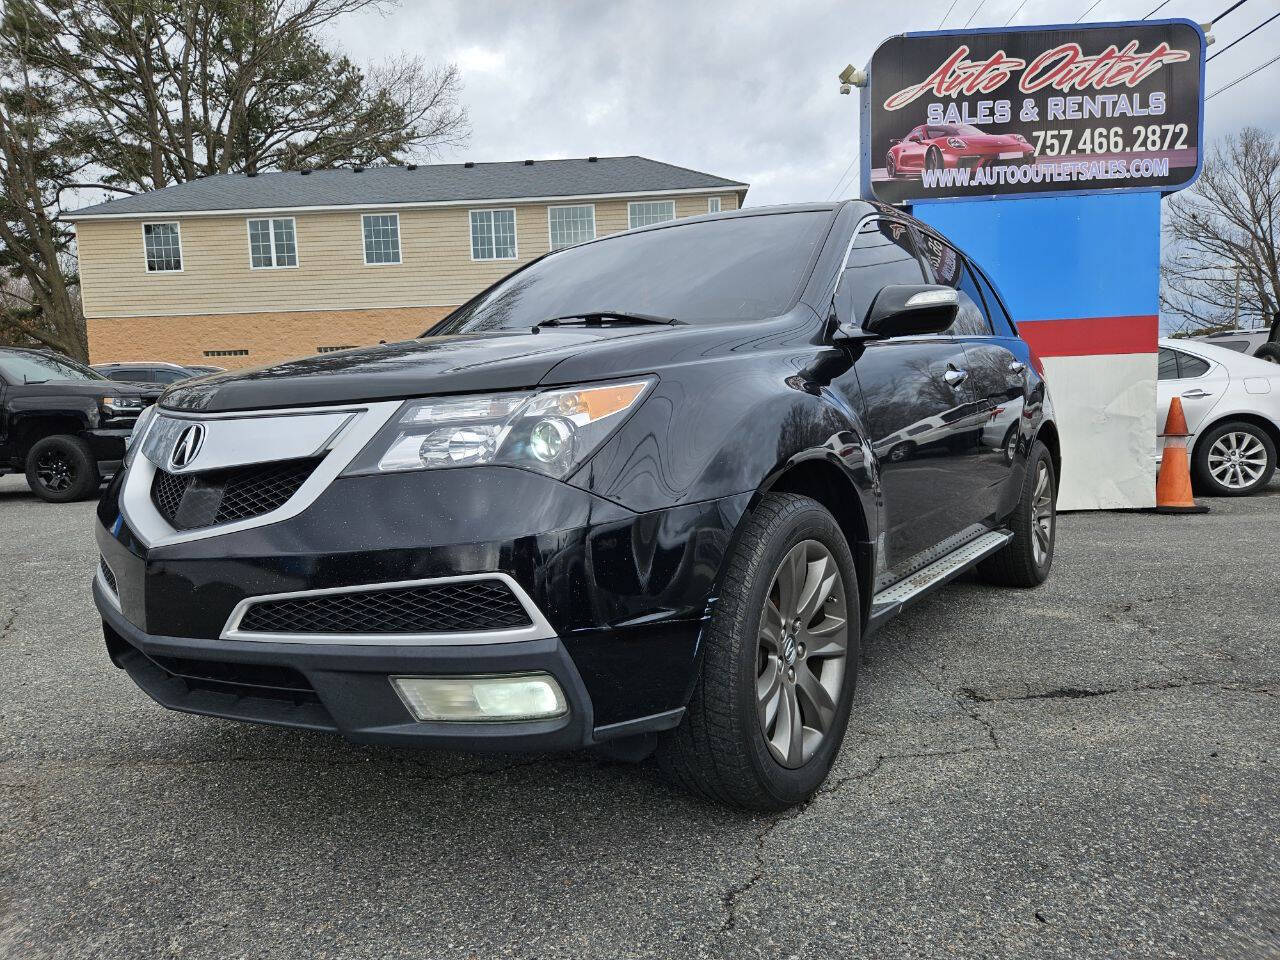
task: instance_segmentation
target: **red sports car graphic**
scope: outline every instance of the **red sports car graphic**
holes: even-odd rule
[[[886,171],[889,178],[917,176],[924,170],[964,167],[975,168],[999,164],[1025,163],[1034,162],[1034,149],[1021,134],[988,134],[969,124],[918,125],[902,140],[892,140],[886,159]]]

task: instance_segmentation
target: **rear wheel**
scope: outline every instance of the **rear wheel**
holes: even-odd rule
[[[941,152],[935,147],[929,149],[926,155],[925,164],[926,169],[935,171],[943,168],[944,164]]]
[[[36,495],[49,502],[68,502],[87,498],[98,489],[100,480],[95,461],[87,445],[77,437],[66,435],[55,435],[38,440],[28,452],[25,470],[28,484]]]
[[[1251,423],[1242,421],[1230,421],[1212,428],[1197,444],[1194,461],[1195,477],[1200,488],[1211,495],[1224,496],[1246,496],[1268,485],[1276,468],[1277,454],[1274,442],[1265,430]]]
[[[894,179],[897,175],[896,165],[893,155],[889,154],[886,159],[886,165],[887,175],[889,179]]]
[[[1256,357],[1275,364],[1280,364],[1280,343],[1270,342],[1264,344],[1258,348],[1254,355]]]
[[[756,810],[780,810],[811,797],[825,779],[845,734],[857,669],[860,633],[858,587],[851,551],[833,516],[814,500],[793,494],[770,494],[750,516],[732,552],[717,605],[705,633],[702,670],[682,725],[661,739],[657,759],[669,777],[687,789],[723,803]]]
[[[1045,445],[1037,440],[1031,451],[1019,501],[1007,523],[1015,536],[1001,549],[978,564],[978,574],[987,582],[1002,586],[1033,587],[1045,582],[1051,568],[1056,536],[1056,478],[1052,458]]]

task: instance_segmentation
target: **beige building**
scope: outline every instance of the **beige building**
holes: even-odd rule
[[[243,367],[348,347],[412,337],[515,267],[553,249],[645,224],[740,208],[749,185],[638,157],[391,167],[215,176],[93,206],[66,215],[74,222],[92,362],[153,361]]]

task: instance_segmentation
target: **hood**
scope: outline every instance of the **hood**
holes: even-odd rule
[[[69,397],[101,397],[108,396],[148,398],[157,396],[157,392],[154,388],[149,390],[140,385],[106,380],[51,380],[47,382],[24,384],[22,393],[24,397]]]
[[[320,355],[255,369],[204,376],[195,381],[176,383],[167,389],[159,402],[166,409],[216,412],[323,405],[398,399],[438,394],[530,388],[537,385],[558,363],[605,340],[669,334],[670,328],[627,326],[585,330],[581,328],[545,329],[536,334],[518,331],[433,337]]]

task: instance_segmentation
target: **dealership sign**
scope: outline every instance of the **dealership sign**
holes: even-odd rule
[[[877,199],[892,203],[963,197],[1133,189],[1175,190],[1193,182],[1199,170],[1202,148],[1204,35],[1190,20],[1101,25],[900,35],[886,40],[876,51],[870,63],[870,185]]]

